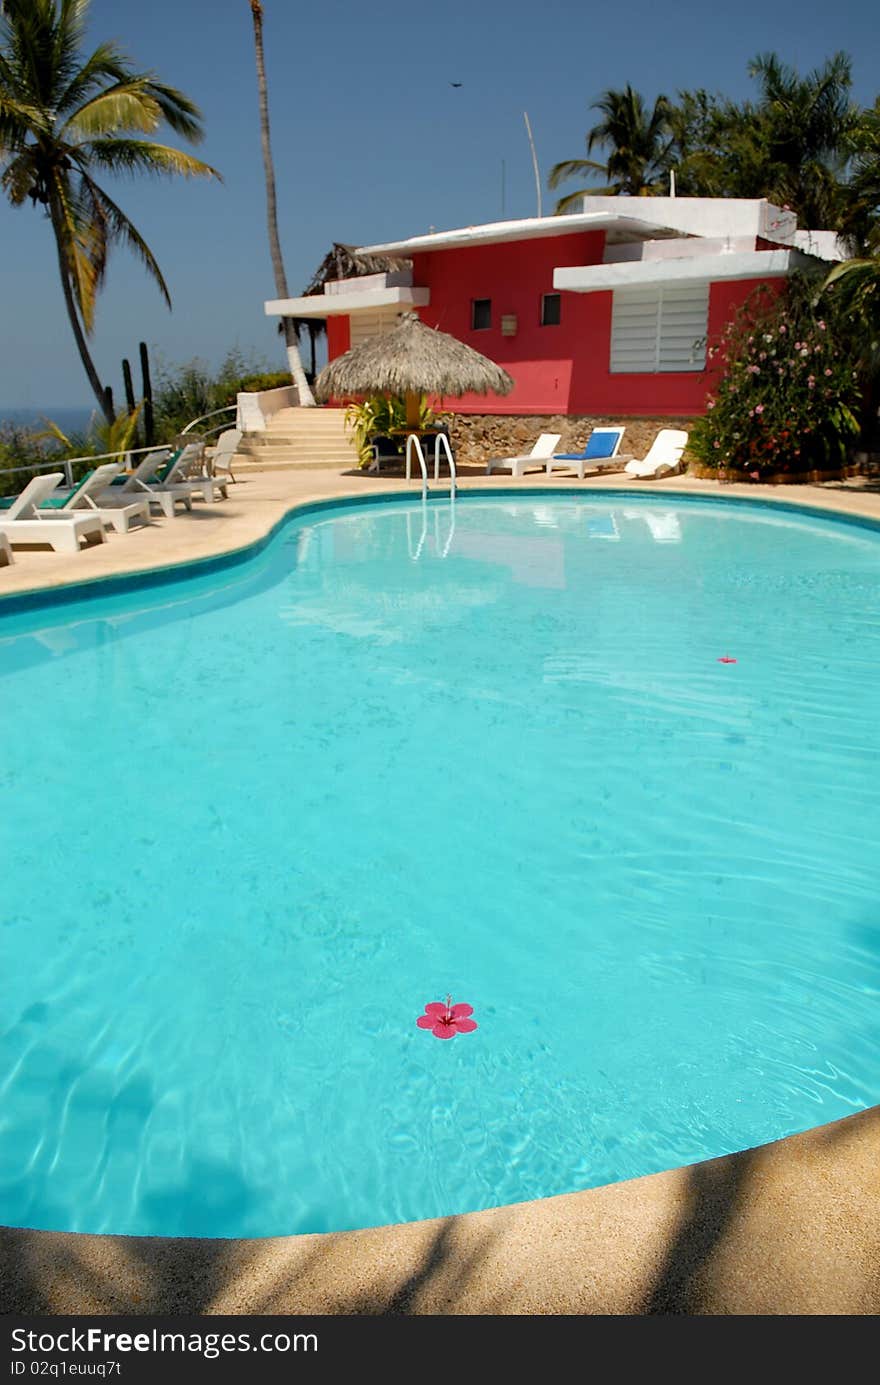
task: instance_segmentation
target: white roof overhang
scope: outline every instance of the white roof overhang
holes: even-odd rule
[[[408,307],[425,306],[430,302],[430,289],[417,287],[386,287],[377,289],[336,293],[315,294],[296,298],[266,301],[264,305],[265,314],[271,316],[323,319],[335,315],[350,315],[365,311],[374,311],[382,307],[398,306],[402,311]]]
[[[687,236],[688,232],[646,221],[611,210],[606,213],[581,213],[485,224],[418,236],[403,240],[359,248],[363,254],[411,254],[479,244],[491,244],[600,230],[606,230],[608,242],[656,239]]]
[[[555,289],[586,293],[630,287],[650,287],[675,283],[730,281],[784,277],[803,259],[798,253],[790,250],[775,250],[717,254],[676,259],[663,259],[582,266],[559,267],[554,270],[553,283]]]

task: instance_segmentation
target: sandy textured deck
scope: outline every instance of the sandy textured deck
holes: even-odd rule
[[[0,1229],[0,1311],[11,1313],[506,1313],[863,1314],[880,1312],[880,1107],[760,1149],[604,1188],[459,1217],[342,1234],[236,1241],[111,1237]],[[234,550],[262,537],[296,502],[403,489],[406,482],[330,472],[272,472],[253,476],[231,490],[229,501],[171,522],[163,521],[72,557],[17,551],[15,566],[0,569],[0,594],[156,567]],[[856,482],[837,487],[739,487],[678,478],[636,488],[657,498],[681,493],[770,498],[880,519],[878,488]],[[516,481],[474,474],[462,477],[462,490],[474,485],[507,490],[545,484],[540,473]],[[583,483],[556,476],[553,490],[631,488],[619,475]]]
[[[880,1107],[759,1149],[654,1176],[584,1192],[458,1217],[348,1233],[258,1240],[184,1240],[95,1236],[0,1230],[1,1305],[4,1312],[36,1313],[607,1314],[871,1314],[880,1311]]]

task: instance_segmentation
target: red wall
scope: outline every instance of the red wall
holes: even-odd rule
[[[516,383],[508,397],[468,395],[446,404],[461,413],[611,415],[657,417],[701,414],[710,384],[708,372],[612,374],[609,369],[612,292],[562,293],[560,325],[540,326],[541,295],[553,291],[553,270],[559,266],[600,264],[604,253],[605,232],[594,231],[491,245],[476,245],[418,254],[413,257],[413,284],[430,288],[431,304],[419,310],[422,320],[462,340],[505,368]],[[708,335],[711,340],[759,281],[722,282],[710,286]],[[349,346],[348,319],[328,319],[328,356],[331,360]],[[492,299],[491,328],[475,331],[471,329],[471,303],[474,298]],[[517,334],[510,338],[501,335],[501,317],[510,314],[518,316]]]
[[[347,352],[350,346],[350,321],[348,316],[331,316],[326,319],[327,323],[328,362]]]

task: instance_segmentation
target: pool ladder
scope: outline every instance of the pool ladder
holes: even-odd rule
[[[444,433],[437,433],[434,442],[434,482],[439,480],[441,460],[441,453],[445,453],[445,457],[449,468],[451,493],[454,497],[457,483],[457,474],[455,462],[448,438]],[[407,439],[406,451],[405,474],[407,480],[411,480],[413,456],[417,458],[422,478],[423,492],[427,490],[428,479],[426,458],[419,437],[411,432]]]

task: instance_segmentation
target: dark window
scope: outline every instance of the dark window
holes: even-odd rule
[[[485,299],[476,299],[472,300],[472,330],[483,330],[491,328],[491,300],[487,298]]]
[[[558,292],[542,295],[541,314],[541,326],[561,325],[561,296]]]

